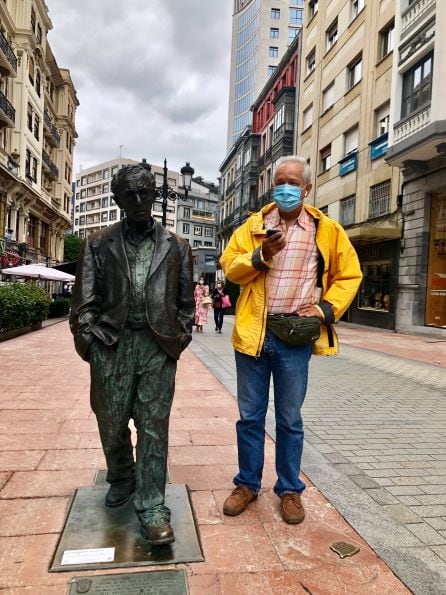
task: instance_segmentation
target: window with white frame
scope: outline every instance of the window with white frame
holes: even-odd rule
[[[198,236],[202,236],[202,226],[198,225],[195,225],[194,228],[194,235]]]
[[[285,105],[282,105],[277,111],[275,114],[273,123],[274,125],[274,129],[273,127],[274,132],[278,131],[281,128],[285,121]]]
[[[432,89],[432,80],[433,52],[423,58],[403,75],[402,108],[402,117],[406,117],[421,108],[430,104]]]
[[[303,130],[305,130],[309,128],[312,124],[313,116],[313,105],[311,104],[310,106],[306,108],[303,112]]]
[[[269,49],[269,54],[268,52],[269,57],[277,58],[278,56],[279,48],[276,46],[270,46]]]
[[[357,125],[348,131],[344,134],[344,156],[351,152],[357,150],[358,146],[358,137],[359,129]]]
[[[289,32],[288,37],[288,43],[291,44],[297,35],[299,31],[299,29],[294,27],[289,27],[288,32]]]
[[[318,11],[318,0],[310,0],[308,7],[309,9],[309,18],[311,19],[315,16]]]
[[[307,75],[314,71],[316,62],[316,51],[314,47],[313,49],[308,55],[306,59],[306,67]]]
[[[279,37],[279,28],[270,27],[270,38],[273,39],[278,39]]]
[[[362,55],[354,60],[347,68],[347,86],[349,90],[359,83],[362,77]]]
[[[379,108],[375,111],[376,131],[376,136],[379,137],[384,134],[388,133],[389,129],[390,117],[390,104],[386,103],[385,105]]]
[[[190,207],[183,207],[183,214],[184,218],[190,218]]]
[[[330,144],[320,151],[320,172],[322,173],[330,169],[331,165],[331,144]]]
[[[363,9],[365,4],[365,0],[351,0],[351,19],[354,20]]]
[[[338,19],[336,18],[335,20],[327,30],[326,33],[326,50],[328,51],[336,42],[338,38]]]
[[[268,75],[269,77],[273,75],[276,69],[276,66],[274,65],[269,65],[268,68]]]
[[[394,27],[395,29],[394,21],[393,21],[380,31],[379,36],[379,58],[382,59],[392,52],[394,47]]]
[[[279,20],[280,18],[280,9],[276,8],[272,8],[271,11],[271,19],[274,20]]]
[[[324,112],[330,108],[334,103],[334,83],[332,83],[323,91],[322,100],[322,104],[323,112]]]
[[[291,25],[302,26],[303,22],[303,9],[301,8],[290,8],[290,23]]]
[[[190,224],[188,223],[183,223],[183,234],[189,234],[190,232]]]
[[[205,227],[205,231],[204,236],[210,238],[208,237],[213,237],[213,228],[211,227]]]
[[[354,225],[355,221],[355,208],[356,198],[354,194],[340,201],[340,222],[342,226]]]

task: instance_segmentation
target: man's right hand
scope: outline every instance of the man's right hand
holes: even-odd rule
[[[272,235],[265,237],[262,243],[262,253],[264,260],[269,260],[273,256],[280,252],[284,248],[286,244],[286,235],[282,231],[278,231]]]

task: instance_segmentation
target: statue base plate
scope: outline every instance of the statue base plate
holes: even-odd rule
[[[150,546],[140,534],[140,524],[133,506],[133,499],[120,508],[108,508],[103,504],[108,487],[81,488],[77,490],[50,568],[50,572],[142,566],[204,561],[195,524],[188,492],[185,485],[166,485],[166,505],[171,509],[171,522],[175,535],[175,543],[162,546]]]
[[[70,587],[68,595],[76,595],[80,593],[86,593],[89,595],[128,595],[131,593],[137,593],[141,595],[159,595],[163,593],[169,593],[169,595],[189,595],[186,575],[184,570],[165,570],[161,571],[141,572],[130,574],[97,575],[74,578],[70,581]]]

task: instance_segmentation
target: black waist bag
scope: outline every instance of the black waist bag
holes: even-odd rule
[[[267,329],[269,330],[281,340],[285,343],[292,346],[302,346],[313,342],[319,338],[320,334],[320,319],[317,317],[302,317],[295,315],[268,315],[266,325]]]

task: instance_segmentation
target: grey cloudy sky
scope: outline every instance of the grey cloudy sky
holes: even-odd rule
[[[195,173],[215,182],[219,165],[225,156],[229,75],[232,0],[78,0],[46,0],[53,25],[49,40],[59,66],[70,69],[80,102],[76,122],[78,137],[75,154],[75,171],[117,157],[122,144],[122,156],[138,159],[145,156],[149,162],[161,165],[166,156],[169,168],[178,170],[188,160],[195,169]]]

